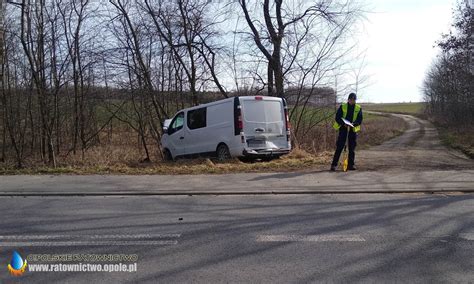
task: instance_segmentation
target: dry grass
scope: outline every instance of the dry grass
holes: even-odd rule
[[[372,146],[379,145],[386,141],[403,133],[407,127],[407,126],[403,119],[389,115],[377,115],[365,113],[363,123],[361,126],[361,131],[358,137],[357,145],[358,149],[366,149]],[[322,125],[307,132],[307,136],[300,142],[301,147],[312,153],[317,153],[327,151],[333,151],[334,149],[337,137],[337,132],[333,130],[332,125]]]
[[[26,163],[26,168],[20,169],[15,168],[13,161],[0,163],[0,174],[130,174],[134,175],[145,174],[213,174],[253,172],[281,172],[307,170],[317,170],[326,169],[330,163],[335,145],[336,133],[329,124],[311,129],[300,143],[300,147],[294,148],[290,154],[278,159],[268,162],[259,162],[245,163],[235,159],[223,163],[219,163],[212,159],[205,158],[193,159],[182,159],[175,162],[163,162],[155,144],[150,140],[150,146],[152,162],[141,162],[145,156],[142,150],[134,146],[136,137],[132,135],[113,137],[108,144],[103,136],[102,142],[107,146],[96,146],[85,152],[83,157],[81,153],[67,155],[59,155],[58,160],[58,168],[50,168],[37,159],[29,158]],[[364,122],[357,149],[366,148],[370,145],[376,145],[402,132],[405,126],[401,118],[367,115]]]
[[[223,163],[220,163],[208,158],[191,159],[181,159],[175,162],[136,163],[132,164],[123,164],[119,163],[111,165],[69,166],[61,166],[57,168],[43,167],[33,167],[25,169],[5,168],[0,168],[0,174],[130,174],[134,175],[141,174],[172,174],[176,175],[183,174],[215,174],[253,172],[283,172],[307,169],[318,169],[329,163],[332,153],[326,152],[316,155],[308,153],[300,149],[294,149],[290,154],[281,158],[268,162],[258,162],[246,163],[242,162],[237,159],[233,159]]]
[[[438,127],[440,138],[442,142],[446,145],[450,147],[461,151],[474,160],[474,127],[458,129],[451,127],[450,128],[444,127]]]

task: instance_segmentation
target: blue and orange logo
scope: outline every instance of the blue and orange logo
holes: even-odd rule
[[[17,276],[21,276],[25,271],[27,266],[27,261],[22,259],[21,255],[16,251],[14,251],[13,254],[10,264],[8,264],[8,269],[11,275]]]

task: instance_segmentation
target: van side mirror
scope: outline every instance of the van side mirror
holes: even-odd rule
[[[172,119],[166,119],[163,124],[163,134],[169,134],[167,135],[171,134],[168,132]]]

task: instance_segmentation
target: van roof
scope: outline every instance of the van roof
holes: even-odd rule
[[[192,107],[179,110],[177,113],[183,111],[187,111],[197,109],[214,105],[229,101],[233,101],[236,97],[232,97],[228,98],[212,102],[204,104],[201,104],[197,106]],[[261,97],[265,100],[270,100],[279,101],[283,99],[279,97],[264,96],[237,96],[237,98],[246,100],[250,100],[250,99],[254,100],[255,98],[256,97]]]

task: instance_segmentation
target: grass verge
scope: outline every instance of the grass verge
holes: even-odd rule
[[[336,133],[330,125],[328,141],[333,141],[328,147],[312,152],[297,148],[292,150],[290,154],[269,162],[262,162],[244,163],[235,158],[222,164],[208,158],[192,159],[182,159],[175,162],[163,162],[155,155],[156,162],[148,163],[137,162],[137,158],[141,155],[131,148],[125,148],[124,146],[107,149],[97,148],[87,152],[85,159],[71,156],[63,160],[61,164],[55,168],[44,166],[36,166],[32,162],[27,168],[19,169],[11,165],[0,164],[0,175],[37,174],[77,174],[81,175],[92,174],[117,174],[142,175],[165,174],[175,175],[190,174],[217,174],[263,172],[285,172],[311,170],[327,170],[333,155]],[[403,132],[405,125],[402,119],[387,115],[381,115],[365,114],[364,122],[358,142],[358,149],[365,149],[370,146],[377,145]],[[312,138],[316,144],[321,144],[320,138]]]
[[[474,128],[468,129],[462,128],[464,129],[457,129],[438,126],[439,136],[441,140],[445,145],[454,149],[459,150],[465,154],[472,159],[474,159]]]
[[[27,174],[77,174],[81,175],[94,174],[118,174],[141,175],[164,174],[178,175],[187,174],[218,174],[239,173],[262,172],[285,172],[309,169],[320,169],[324,165],[329,165],[332,153],[324,152],[316,155],[308,153],[300,149],[294,149],[290,154],[278,159],[268,162],[258,162],[246,163],[242,162],[237,159],[233,159],[226,162],[220,163],[208,158],[192,159],[181,159],[175,162],[138,163],[134,165],[117,165],[86,167],[75,167],[69,166],[53,168],[47,167],[41,167],[21,169],[9,168],[0,168],[0,174],[6,175]]]

